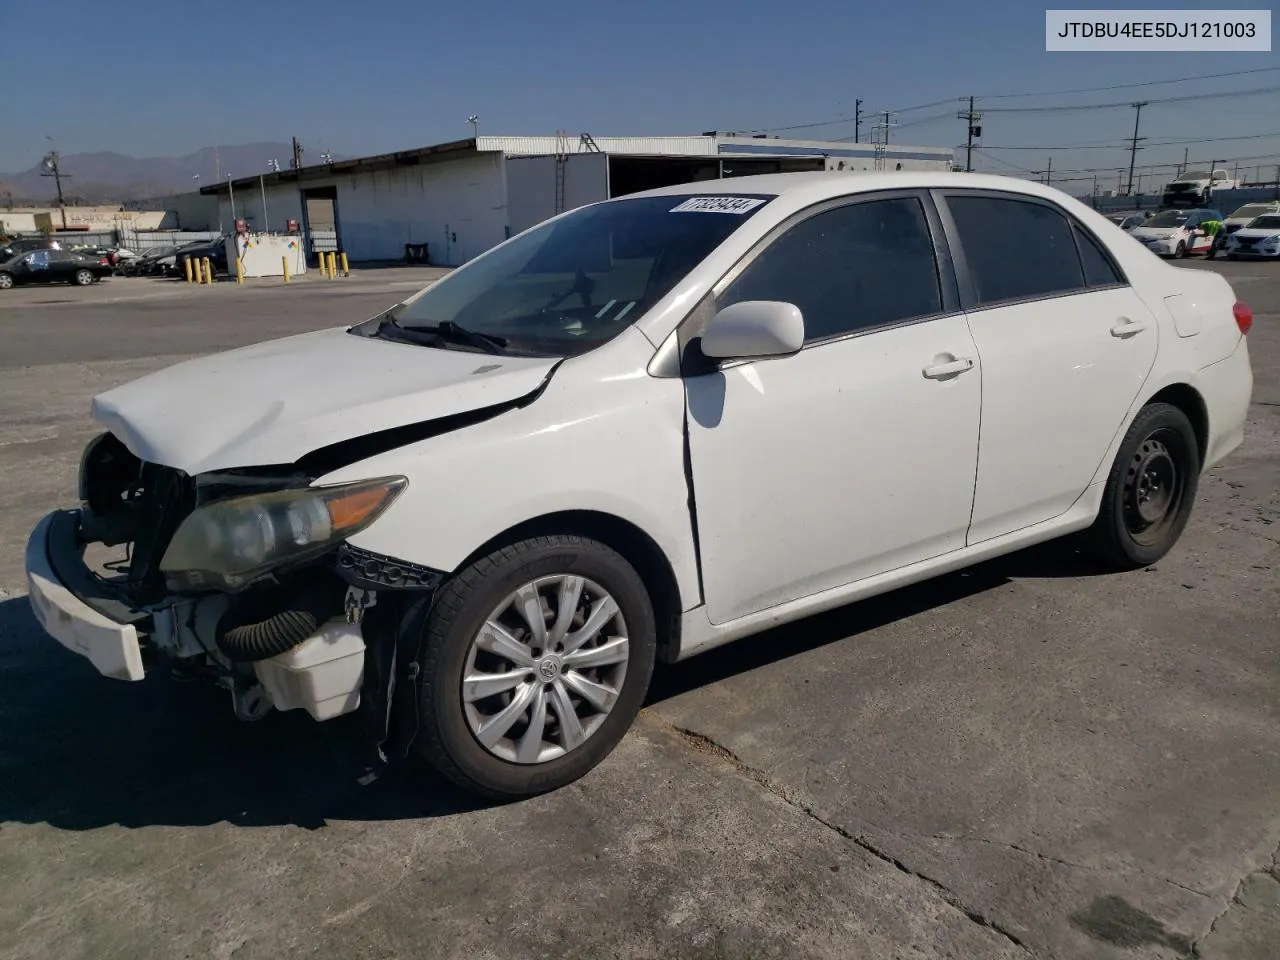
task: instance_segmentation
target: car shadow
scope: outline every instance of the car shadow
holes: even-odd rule
[[[757,634],[752,635],[674,665],[658,664],[646,701],[646,707],[731,677],[846,639],[998,587],[1019,579],[1073,578],[1103,575],[1110,572],[1080,553],[1068,542],[1056,541],[999,557],[981,564],[828,611]]]
[[[74,832],[115,824],[131,828],[156,825],[194,826],[225,822],[241,826],[293,825],[316,830],[331,820],[374,821],[445,816],[485,806],[418,763],[400,764],[366,784],[370,752],[353,717],[317,724],[302,712],[274,713],[255,723],[240,723],[231,712],[228,693],[205,683],[180,683],[155,666],[146,681],[133,683],[104,679],[86,662],[44,636],[24,597],[0,601],[0,822],[43,823]],[[647,702],[652,703],[1008,583],[1014,577],[1088,576],[1099,571],[1061,546],[1036,548],[756,635],[657,672]]]

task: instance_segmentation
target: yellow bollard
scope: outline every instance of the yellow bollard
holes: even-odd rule
[[[329,252],[327,255],[327,270],[329,279],[336,279],[336,258],[334,252]]]
[[[184,256],[183,261],[184,265],[185,279],[187,283],[193,282],[193,271],[191,258]]]
[[[345,251],[340,254],[341,268],[344,277],[349,277],[350,273],[349,268],[349,263]]]
[[[238,257],[236,259],[236,281],[238,284],[242,284],[244,280],[244,275],[242,258]]]
[[[202,262],[199,258],[194,258],[193,261],[194,283],[198,285],[204,284]]]
[[[213,280],[213,268],[209,257],[202,258],[202,263],[204,278],[204,283],[208,284],[212,284]]]
[[[283,280],[286,284],[290,282],[290,274],[288,260],[288,256],[285,254],[282,258],[282,264]]]

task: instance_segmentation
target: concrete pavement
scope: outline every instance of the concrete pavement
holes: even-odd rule
[[[192,291],[172,299],[85,305],[0,303],[0,723],[0,958],[360,956],[364,957],[995,958],[1272,958],[1280,938],[1280,701],[1280,273],[1273,264],[1193,264],[1225,273],[1257,313],[1251,344],[1256,388],[1245,447],[1203,481],[1196,512],[1179,548],[1149,572],[1105,576],[1061,546],[1041,547],[742,641],[659,673],[639,724],[601,769],[564,791],[520,804],[481,808],[426,771],[406,769],[361,787],[352,725],[278,714],[251,726],[236,722],[221,691],[159,679],[135,686],[108,681],[40,635],[22,595],[21,548],[40,513],[74,499],[76,457],[94,428],[84,414],[93,393],[185,356],[366,317],[404,297],[398,279],[261,291]]]

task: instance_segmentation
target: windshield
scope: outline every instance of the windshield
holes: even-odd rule
[[[1146,221],[1145,226],[1155,228],[1172,228],[1184,225],[1189,220],[1190,214],[1182,211],[1165,211]]]
[[[428,330],[449,323],[472,333],[503,340],[504,352],[559,356],[582,354],[611,339],[637,319],[773,197],[764,195],[741,196],[688,194],[622,199],[585,207],[529,231],[433,285],[409,305],[393,312],[397,327]]]
[[[1248,229],[1267,229],[1280,228],[1280,214],[1274,214],[1258,217],[1248,224]]]
[[[1266,214],[1271,214],[1277,212],[1274,206],[1267,204],[1247,204],[1237,209],[1230,215],[1232,219],[1248,218],[1251,219]]]

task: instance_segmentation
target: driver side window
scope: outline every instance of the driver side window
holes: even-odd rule
[[[942,305],[938,268],[927,221],[921,202],[914,196],[858,202],[813,215],[790,228],[761,252],[718,298],[717,308],[748,300],[784,301],[798,306],[804,319],[806,344],[892,323],[941,313]]]

